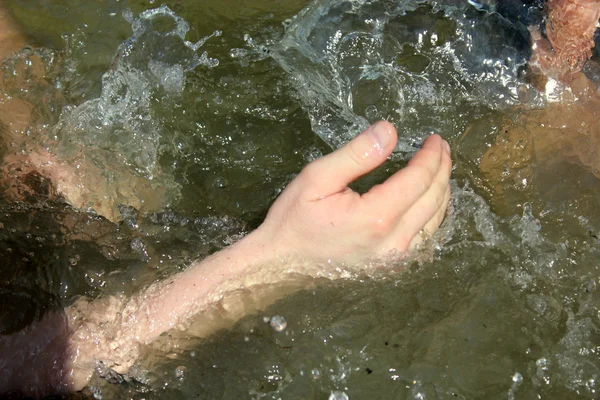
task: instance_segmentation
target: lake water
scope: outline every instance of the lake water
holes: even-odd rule
[[[38,192],[19,202],[0,199],[1,280],[51,294],[66,305],[80,295],[130,294],[223,247],[260,223],[272,202],[303,165],[345,143],[369,123],[385,117],[398,127],[400,142],[389,162],[353,186],[361,192],[400,169],[430,131],[443,135],[453,148],[453,195],[451,211],[440,231],[412,262],[388,266],[391,272],[372,277],[317,282],[312,288],[295,292],[209,336],[197,337],[195,329],[162,335],[127,376],[94,376],[82,397],[153,399],[463,399],[598,398],[600,371],[599,305],[600,220],[597,149],[598,117],[594,102],[559,103],[561,95],[540,92],[526,80],[526,64],[530,54],[526,24],[540,23],[542,13],[536,2],[507,2],[484,11],[460,1],[279,0],[165,1],[45,1],[35,5],[21,0],[7,0],[6,5],[37,47],[2,63],[2,92],[33,110],[30,124],[11,135],[24,135],[70,163],[102,171],[102,185],[84,176],[82,184],[106,190],[104,217],[92,213],[96,193],[81,201],[82,212]],[[1,124],[5,154],[12,137]]]

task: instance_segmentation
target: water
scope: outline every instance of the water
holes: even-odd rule
[[[518,69],[524,65],[528,57],[527,43],[522,32],[522,27],[509,23],[500,14],[481,14],[464,5],[413,1],[399,2],[313,2],[291,21],[275,56],[303,90],[299,94],[308,105],[313,129],[327,142],[335,147],[348,140],[356,129],[381,118],[389,119],[406,130],[406,137],[421,139],[426,131],[447,133],[464,129],[464,121],[472,118],[462,110],[481,107],[501,109],[517,104],[519,83],[516,78]],[[400,150],[408,145],[402,140]],[[333,109],[339,117],[331,117]]]
[[[597,398],[598,385],[599,230],[597,164],[594,154],[597,116],[593,104],[581,99],[570,107],[554,106],[523,76],[529,53],[524,21],[538,22],[540,13],[534,1],[523,7],[483,11],[462,2],[366,1],[202,2],[164,2],[174,11],[147,12],[159,6],[150,2],[48,2],[35,8],[10,0],[7,6],[44,50],[27,52],[2,66],[4,95],[19,99],[22,109],[33,109],[31,123],[2,125],[4,143],[26,136],[56,154],[89,168],[107,165],[106,182],[125,182],[101,208],[96,201],[84,201],[82,213],[45,194],[43,180],[28,183],[38,190],[20,202],[2,198],[0,246],[5,264],[0,271],[3,280],[26,289],[11,289],[44,305],[69,304],[77,295],[130,294],[227,245],[260,223],[272,201],[304,164],[348,141],[359,128],[384,117],[398,125],[401,141],[390,163],[356,185],[360,191],[399,168],[429,131],[440,132],[453,146],[453,211],[427,251],[411,266],[394,265],[382,276],[316,283],[238,321],[229,321],[217,311],[194,322],[188,330],[164,335],[152,345],[127,377],[97,374],[82,395],[97,398],[283,398],[348,399]],[[223,330],[206,337],[196,337],[210,318],[223,318]],[[151,205],[144,189],[167,188]],[[31,287],[48,293],[42,300],[31,294]],[[40,309],[24,310],[24,320]],[[575,140],[557,139],[568,131]],[[138,185],[132,196],[123,190]]]

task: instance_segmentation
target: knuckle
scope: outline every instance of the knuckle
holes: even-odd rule
[[[375,217],[371,219],[369,226],[369,230],[372,237],[376,239],[382,239],[388,236],[394,226],[394,222],[391,218],[387,217]]]

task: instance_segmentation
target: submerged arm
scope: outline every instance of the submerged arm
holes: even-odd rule
[[[118,372],[126,372],[138,355],[138,345],[150,343],[167,330],[187,323],[190,319],[239,289],[281,282],[296,276],[337,278],[339,273],[329,262],[357,265],[366,258],[383,257],[393,251],[405,251],[419,242],[422,230],[432,234],[442,221],[450,197],[449,180],[451,164],[448,144],[436,135],[429,137],[407,166],[362,196],[349,189],[348,184],[383,163],[393,150],[397,140],[395,129],[388,123],[381,121],[359,135],[346,146],[308,165],[290,184],[271,208],[263,224],[239,242],[201,261],[194,262],[187,270],[154,285],[123,303],[110,296],[90,303],[79,303],[67,310],[73,333],[69,340],[68,362],[64,366],[64,388],[77,391],[86,384],[97,362],[101,361]]]

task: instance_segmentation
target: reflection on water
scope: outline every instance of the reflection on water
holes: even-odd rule
[[[143,2],[100,2],[93,6],[74,0],[60,6],[51,1],[33,11],[20,1],[9,1],[9,7],[35,38],[52,29],[43,47],[61,46],[56,37],[65,36],[64,49],[26,52],[2,65],[1,131],[5,154],[17,156],[30,140],[39,141],[49,153],[102,170],[108,187],[127,182],[126,189],[135,188],[127,176],[150,188],[128,191],[117,186],[118,207],[114,223],[94,214],[74,210],[50,192],[43,177],[29,175],[24,184],[31,190],[18,202],[3,198],[0,237],[5,265],[0,272],[4,281],[42,288],[68,304],[79,294],[130,293],[225,245],[258,222],[272,200],[302,165],[348,140],[361,126],[384,117],[398,125],[401,139],[396,157],[376,177],[392,173],[430,130],[441,133],[454,147],[453,212],[436,239],[445,246],[433,250],[433,259],[384,278],[319,283],[312,289],[296,293],[208,338],[194,337],[202,318],[187,331],[162,336],[127,376],[96,376],[85,393],[100,398],[397,398],[597,398],[598,360],[599,254],[597,123],[596,93],[563,92],[575,99],[557,102],[524,81],[529,50],[526,23],[539,23],[540,10],[533,1],[485,12],[460,1],[292,1],[275,4],[265,1],[232,5],[225,2],[166,2],[176,14],[150,21],[139,13],[154,7]],[[190,23],[185,39],[195,43],[216,31],[223,32],[194,49],[172,30],[185,26]],[[155,181],[166,190],[164,198],[147,199]],[[39,19],[63,18],[69,23],[46,26]],[[156,202],[146,210],[139,199]],[[80,170],[74,176],[90,186]],[[217,310],[207,318],[226,318]]]

